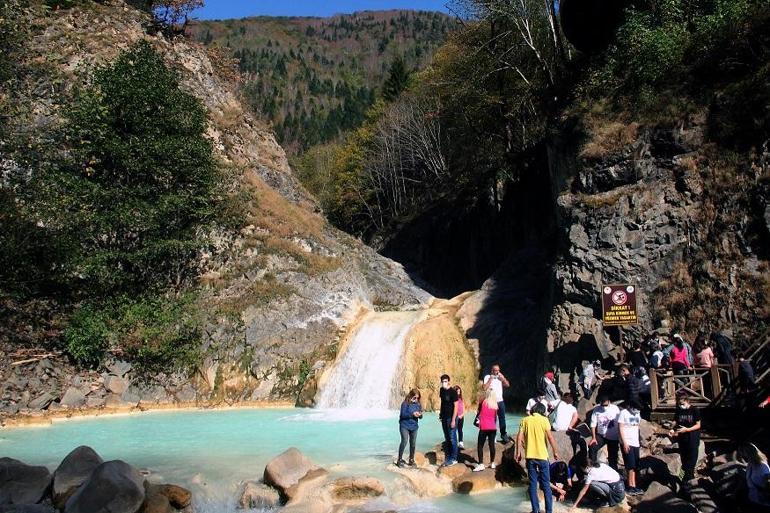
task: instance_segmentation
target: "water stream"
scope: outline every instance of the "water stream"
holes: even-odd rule
[[[423,310],[412,312],[370,312],[360,323],[351,336],[349,343],[323,380],[317,403],[319,408],[336,408],[371,411],[392,409],[397,407],[402,399],[397,388],[398,371],[403,368],[402,361],[405,339],[411,329],[424,315]]]

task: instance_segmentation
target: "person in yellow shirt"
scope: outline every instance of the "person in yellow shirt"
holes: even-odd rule
[[[548,459],[548,450],[546,444],[546,439],[552,448],[554,460],[559,460],[558,450],[551,432],[550,422],[546,416],[546,409],[543,404],[537,403],[532,407],[531,414],[522,420],[516,440],[516,460],[520,462],[523,454],[526,459],[526,464],[529,480],[529,494],[533,513],[540,513],[540,506],[537,493],[538,481],[543,492],[545,500],[545,513],[553,513],[553,501],[550,483],[550,465]]]

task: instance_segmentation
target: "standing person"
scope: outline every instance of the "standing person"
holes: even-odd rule
[[[643,384],[641,380],[631,373],[631,370],[628,364],[620,364],[619,373],[624,382],[626,390],[626,395],[625,400],[627,403],[634,402],[640,402],[641,400],[640,396],[643,391]]]
[[[632,346],[632,351],[628,355],[628,361],[632,368],[642,367],[643,368],[647,368],[649,364],[648,360],[644,352],[643,352],[641,344],[637,341],[635,341]]]
[[[457,393],[458,397],[457,406],[457,422],[458,444],[458,449],[464,449],[463,435],[464,419],[465,407],[462,390],[459,385],[455,385],[454,388]]]
[[[422,407],[420,403],[421,396],[419,390],[413,388],[407,395],[401,406],[400,410],[399,427],[401,440],[399,447],[397,465],[403,468],[406,464],[403,459],[403,454],[408,439],[409,442],[409,460],[408,465],[411,467],[415,466],[415,447],[418,428],[418,422],[422,417]]]
[[[589,456],[592,461],[598,461],[598,453],[600,449],[606,445],[608,450],[608,465],[617,471],[618,465],[619,435],[618,420],[620,413],[619,408],[610,401],[609,397],[605,395],[599,398],[601,404],[594,408],[591,418],[590,425],[592,432],[592,438],[589,443]]]
[[[711,368],[715,362],[715,356],[709,342],[704,335],[699,335],[696,339],[694,346],[695,356],[695,366],[702,368]]]
[[[488,442],[490,455],[490,468],[495,469],[496,467],[495,461],[496,451],[495,443],[498,402],[495,392],[491,388],[486,391],[484,400],[480,403],[479,414],[479,430],[477,444],[477,449],[478,463],[473,470],[475,472],[482,471],[486,468],[483,462],[483,452],[484,444]]]
[[[638,402],[631,401],[621,412],[618,421],[621,446],[625,468],[627,475],[628,488],[627,489],[629,495],[639,495],[644,492],[636,486],[636,477],[640,456],[640,428],[641,418],[640,414],[641,406]]]
[[[554,407],[559,400],[559,394],[556,386],[554,382],[554,373],[548,370],[541,378],[538,388],[544,390],[546,399],[550,408]]]
[[[668,356],[671,364],[671,367],[675,374],[682,374],[691,368],[694,361],[691,348],[688,343],[686,343],[681,335],[677,333],[673,335],[673,343],[668,346],[663,352],[664,356]]]
[[[498,411],[497,411],[500,434],[502,443],[507,443],[510,439],[507,434],[505,414],[505,404],[503,398],[503,388],[508,388],[510,384],[506,377],[501,373],[499,364],[494,364],[491,368],[490,374],[486,375],[483,380],[483,390],[485,391],[491,388],[494,391],[498,401]]]
[[[457,403],[458,399],[456,390],[450,386],[450,377],[446,374],[441,376],[441,386],[439,393],[441,403],[440,408],[439,417],[444,435],[444,441],[445,459],[444,466],[451,466],[457,463],[458,453],[457,430]]]
[[[718,363],[722,365],[733,365],[735,361],[732,351],[732,343],[730,339],[723,334],[717,332],[713,332],[710,337],[715,346],[717,359]]]
[[[581,375],[579,379],[580,383],[584,396],[587,400],[592,395],[593,385],[595,377],[595,362],[587,362],[583,367]]]
[[[747,444],[739,449],[739,454],[742,459],[747,462],[746,479],[748,490],[748,500],[752,506],[751,512],[766,513],[770,512],[770,467],[766,456],[753,444]]]
[[[604,501],[611,507],[620,503],[625,497],[625,489],[621,478],[617,471],[605,464],[599,462],[595,460],[592,460],[583,470],[586,475],[584,485],[570,511],[576,510],[579,504],[589,489]]]
[[[697,462],[700,440],[701,418],[699,410],[691,406],[686,391],[681,391],[677,393],[677,408],[675,414],[675,427],[668,432],[671,437],[676,436],[684,475],[685,484],[694,478],[694,473]]]
[[[543,404],[539,403],[532,408],[532,415],[524,418],[521,423],[517,436],[515,448],[516,461],[521,461],[522,451],[526,459],[526,464],[529,480],[529,495],[533,513],[540,513],[540,507],[537,489],[539,483],[544,495],[546,513],[553,513],[553,499],[550,484],[550,465],[548,459],[547,440],[552,449],[554,460],[560,459],[556,445],[550,429],[550,423],[545,415],[547,409]]]
[[[663,364],[664,353],[662,351],[660,342],[656,337],[651,343],[651,353],[649,361],[650,363],[650,368],[655,369],[661,368]]]

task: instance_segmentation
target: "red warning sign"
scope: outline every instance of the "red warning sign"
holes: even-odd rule
[[[603,316],[602,321],[605,326],[618,326],[638,324],[637,305],[636,297],[637,291],[634,285],[626,284],[602,285],[602,300]]]

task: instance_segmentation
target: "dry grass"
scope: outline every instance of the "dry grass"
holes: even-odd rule
[[[584,126],[590,137],[581,150],[580,157],[590,159],[598,159],[618,151],[632,144],[639,136],[640,123],[626,121],[623,116],[613,115],[614,120],[604,113],[602,106],[595,106],[593,110],[585,115],[583,119]]]
[[[262,281],[257,281],[252,283],[240,293],[236,296],[224,298],[217,302],[217,310],[223,315],[235,317],[240,317],[241,313],[251,306],[259,307],[267,305],[276,300],[288,297],[295,293],[295,289],[287,284],[278,282],[269,275]]]

